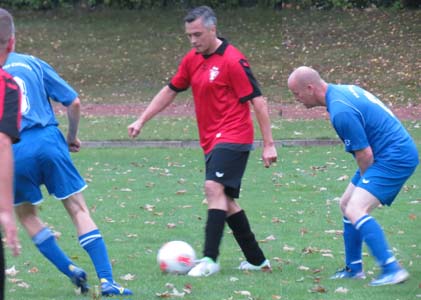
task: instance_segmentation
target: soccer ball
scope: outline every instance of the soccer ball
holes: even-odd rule
[[[171,241],[164,244],[159,250],[157,256],[157,261],[160,268],[162,272],[174,274],[178,274],[182,275],[187,273],[194,265],[196,257],[194,249],[187,243],[183,241]]]

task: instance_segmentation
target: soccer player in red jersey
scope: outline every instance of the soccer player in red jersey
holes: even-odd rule
[[[218,272],[220,268],[217,259],[225,222],[227,222],[246,258],[240,265],[240,270],[256,270],[271,271],[270,263],[261,250],[250,227],[246,214],[235,199],[239,197],[241,182],[253,144],[254,136],[250,105],[252,105],[263,137],[263,148],[262,157],[264,166],[268,167],[277,160],[277,152],[273,141],[267,104],[252,73],[247,60],[244,55],[226,40],[217,36],[217,19],[212,9],[206,6],[201,6],[191,10],[184,19],[186,34],[193,48],[183,58],[176,73],[171,80],[152,100],[146,109],[137,120],[128,126],[128,135],[133,138],[139,135],[144,125],[173,101],[179,92],[192,88],[201,147],[205,155],[206,167],[205,192],[208,203],[208,213],[205,233],[204,256],[188,274],[195,277],[208,276]]]
[[[18,86],[11,76],[1,68],[10,53],[14,48],[14,29],[12,16],[6,11],[0,8],[0,224],[5,235],[7,245],[10,247],[14,255],[18,255],[20,251],[20,245],[18,239],[17,229],[13,209],[13,158],[12,143],[19,141],[19,128],[21,119],[20,106],[20,94]],[[5,269],[3,247],[3,243],[0,241],[0,300],[4,299]]]

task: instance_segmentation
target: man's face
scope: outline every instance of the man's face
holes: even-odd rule
[[[198,53],[205,54],[211,54],[216,49],[213,49],[216,39],[216,29],[214,25],[208,28],[203,25],[202,18],[199,18],[194,21],[189,23],[187,21],[185,24],[185,31],[188,38],[193,48],[195,48]]]
[[[315,99],[313,86],[309,84],[309,85],[298,84],[297,82],[293,81],[288,84],[288,85],[296,100],[303,104],[306,108],[310,108],[316,106],[317,106],[316,99]]]

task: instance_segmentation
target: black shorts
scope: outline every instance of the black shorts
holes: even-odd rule
[[[249,155],[249,151],[239,151],[223,148],[215,148],[206,157],[206,180],[211,180],[222,184],[225,188],[224,190],[226,195],[232,198],[239,198],[241,183],[244,172],[245,171]]]

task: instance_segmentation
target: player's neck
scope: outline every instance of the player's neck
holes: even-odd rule
[[[222,44],[222,40],[221,40],[217,38],[215,38],[215,40],[212,44],[212,45],[207,52],[209,53],[203,53],[206,55],[211,55],[216,52],[216,51],[220,46]]]

